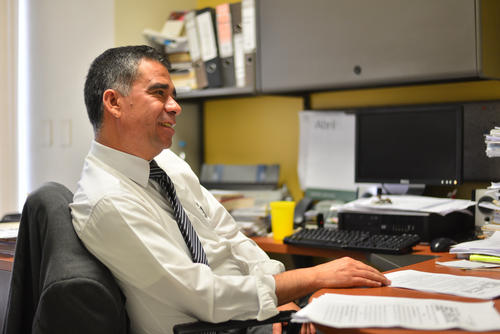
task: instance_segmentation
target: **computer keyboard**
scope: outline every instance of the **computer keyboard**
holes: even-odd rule
[[[413,246],[417,244],[420,240],[419,236],[415,234],[390,235],[386,234],[375,234],[365,231],[341,230],[330,228],[319,228],[315,229],[303,229],[284,239],[284,243],[288,244],[322,248],[335,249],[355,250],[379,253],[402,254],[411,252]]]

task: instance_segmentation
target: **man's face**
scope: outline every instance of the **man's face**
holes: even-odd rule
[[[174,98],[174,87],[167,70],[161,63],[150,60],[142,60],[139,65],[138,70],[138,76],[131,88],[128,96],[122,96],[122,118],[120,126],[126,135],[125,139],[128,152],[147,160],[151,159],[158,154],[164,149],[170,147],[172,143],[172,138],[175,132],[173,128],[176,122],[176,115],[180,114],[181,108]]]

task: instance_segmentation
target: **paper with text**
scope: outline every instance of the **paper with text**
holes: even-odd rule
[[[422,291],[440,293],[450,294],[464,297],[486,299],[492,299],[500,296],[500,280],[488,278],[472,276],[463,276],[444,274],[431,273],[412,270],[404,270],[385,274],[385,276],[392,281],[390,287],[398,287]]]
[[[299,115],[300,125],[299,130],[300,134],[299,147],[298,170],[300,184],[302,189],[324,189],[356,191],[356,186],[354,179],[354,151],[355,117],[351,114],[347,114],[342,111],[301,111]]]
[[[500,316],[494,307],[493,302],[468,303],[431,299],[401,298],[391,297],[360,296],[333,294],[324,294],[293,315],[293,322],[312,322],[330,327],[343,328],[388,327],[401,327],[422,330],[440,330],[456,328],[472,331],[500,330]]]

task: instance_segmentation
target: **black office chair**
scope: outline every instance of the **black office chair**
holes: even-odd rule
[[[52,182],[44,185],[29,195],[23,209],[16,248],[6,316],[2,334],[90,334],[129,334],[129,322],[125,307],[125,298],[109,270],[83,246],[73,228],[69,205],[72,201],[72,192],[62,185]],[[184,334],[239,328],[290,320],[291,312],[281,312],[278,316],[264,321],[230,321],[218,324],[199,322],[177,325],[174,333]]]
[[[72,226],[70,210],[68,205],[72,202],[72,193],[62,185],[55,183],[48,183],[29,195],[23,209],[17,242],[5,322],[3,330],[3,334],[22,334],[26,333],[47,334],[87,333],[111,334],[129,334],[128,317],[124,306],[125,299],[109,270],[87,251],[78,238]]]

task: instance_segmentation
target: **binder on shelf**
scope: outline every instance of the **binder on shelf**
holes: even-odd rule
[[[208,87],[211,88],[221,87],[223,84],[222,78],[221,61],[218,51],[216,31],[215,10],[216,9],[207,7],[208,8],[201,9],[196,12],[196,21],[199,34],[201,50],[201,57],[204,63],[207,76]]]
[[[245,63],[245,78],[246,86],[255,86],[256,50],[256,19],[255,0],[241,0],[242,12],[242,17],[243,39],[244,43]]]
[[[234,57],[232,33],[232,28],[230,7],[229,3],[219,4],[215,9],[216,13],[217,30],[219,53],[221,60],[222,70],[223,86],[227,87],[231,87],[235,86]]]
[[[235,85],[237,87],[245,87],[245,62],[244,45],[242,27],[242,16],[241,1],[236,3],[231,3],[230,8],[232,28],[234,67]]]
[[[201,55],[199,35],[196,20],[196,12],[193,10],[186,13],[185,18],[185,28],[189,46],[189,50],[191,59],[195,73],[196,83],[198,89],[202,89],[208,86],[207,75],[204,62]]]

